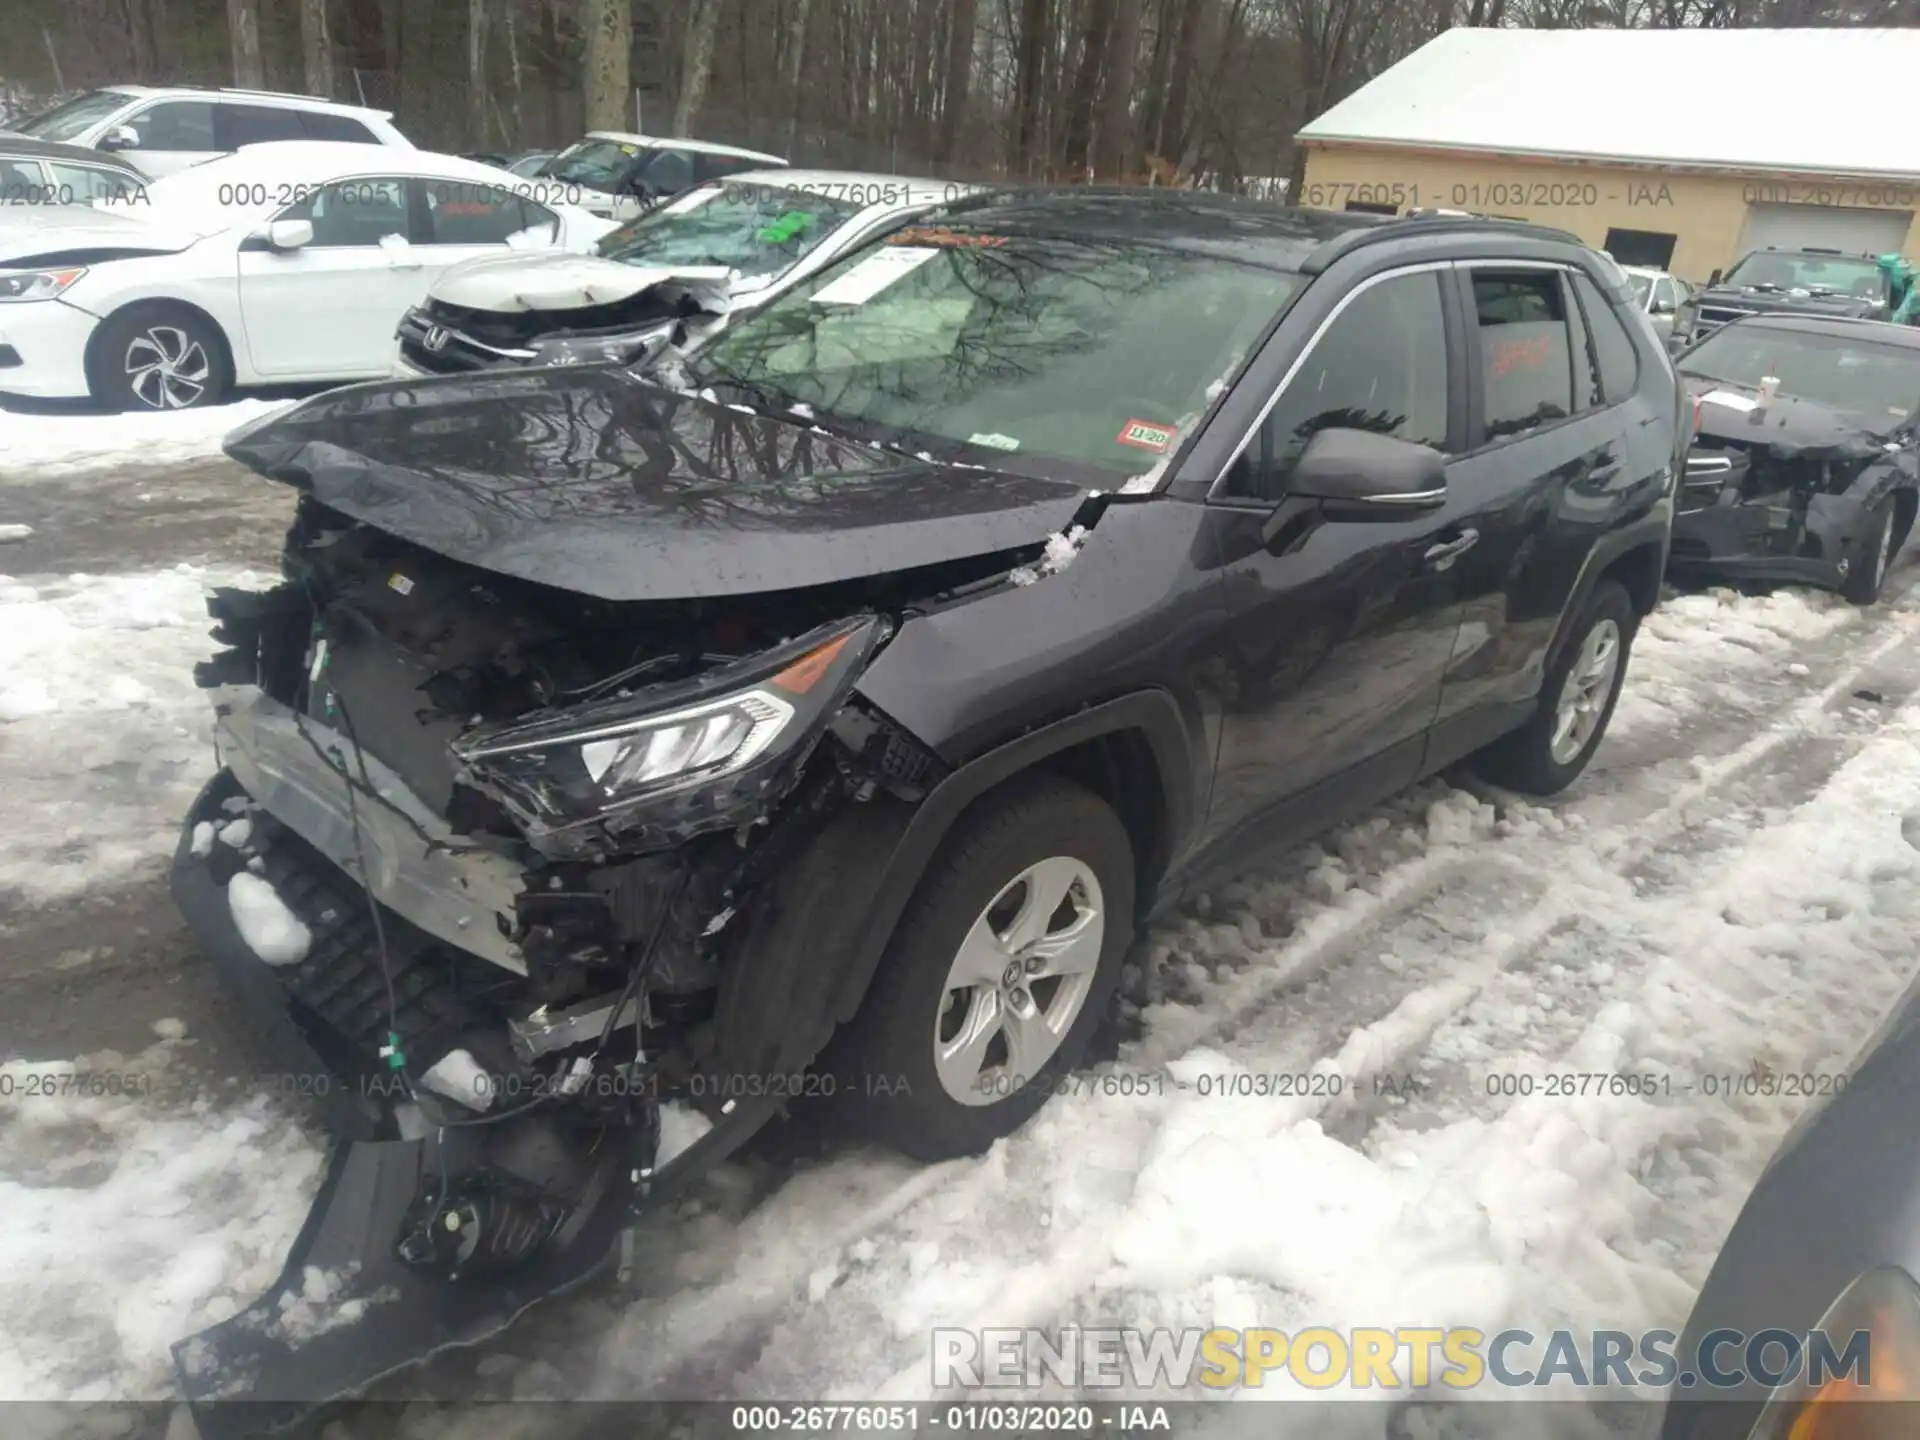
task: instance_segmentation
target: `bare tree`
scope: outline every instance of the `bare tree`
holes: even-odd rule
[[[631,0],[587,0],[587,21],[585,29],[585,120],[587,129],[624,130],[630,101]]]
[[[469,0],[467,60],[469,115],[468,120],[469,131],[475,143],[484,147],[488,130],[488,102],[491,94],[487,81],[487,47],[489,23],[489,0]]]
[[[1047,55],[1051,43],[1049,26],[1052,8],[1049,0],[1022,0],[1017,42],[1018,46],[1014,82],[1014,120],[1008,166],[1017,175],[1030,175],[1040,138]]]
[[[680,79],[673,117],[672,134],[687,135],[704,99],[711,71],[720,0],[687,0],[685,40]]]
[[[1100,179],[1119,179],[1132,169],[1137,156],[1132,144],[1132,104],[1143,0],[1116,0],[1116,12],[1108,37],[1104,82],[1096,116],[1094,171]]]
[[[227,0],[227,13],[234,82],[238,88],[261,89],[266,86],[259,31],[257,0]]]
[[[947,43],[940,121],[933,157],[937,164],[950,165],[955,158],[968,102],[977,27],[977,0],[954,0]]]

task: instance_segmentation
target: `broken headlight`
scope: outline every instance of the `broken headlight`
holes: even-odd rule
[[[498,796],[537,838],[581,824],[631,815],[630,824],[644,824],[649,806],[674,807],[674,825],[736,823],[741,806],[764,804],[779,773],[810,750],[882,635],[878,618],[866,615],[817,629],[785,645],[681,683],[657,686],[547,717],[469,736],[454,747],[473,784]]]
[[[637,363],[648,359],[670,341],[676,322],[669,320],[644,329],[613,336],[588,337],[556,336],[533,340],[528,346],[535,358],[532,363],[545,366],[602,363]]]

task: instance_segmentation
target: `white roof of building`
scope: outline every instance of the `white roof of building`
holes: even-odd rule
[[[1920,177],[1920,146],[1914,134],[1912,90],[1920,70],[1920,29],[1861,28],[1801,29],[1560,30],[1459,28],[1445,32],[1300,130],[1301,139],[1827,176]]]

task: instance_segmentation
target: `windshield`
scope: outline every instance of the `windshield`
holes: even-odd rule
[[[1302,284],[1296,275],[1120,239],[1007,236],[968,231],[909,229],[834,265],[730,330],[694,360],[695,384],[732,387],[757,404],[804,404],[826,420],[856,421],[905,446],[923,437],[1134,475],[1170,453],[1210,408],[1250,347]]]
[[[1736,287],[1788,290],[1795,289],[1879,300],[1886,295],[1886,279],[1874,261],[1862,258],[1759,251],[1744,258],[1725,276],[1722,283]]]
[[[1648,304],[1653,285],[1653,278],[1643,273],[1625,272],[1626,281],[1635,300],[1642,309]]]
[[[1683,375],[1757,389],[1764,376],[1778,377],[1781,394],[1808,399],[1855,418],[1877,432],[1908,418],[1920,404],[1920,352],[1842,337],[1737,323],[1718,331],[1685,356],[1677,367]]]
[[[586,140],[562,152],[547,164],[545,171],[547,177],[601,191],[619,190],[643,152],[639,145],[609,140]]]
[[[50,142],[64,142],[72,140],[90,127],[126,106],[132,97],[122,92],[103,90],[90,92],[40,113],[15,127],[17,132]]]
[[[814,194],[755,184],[706,186],[665,207],[633,220],[601,238],[595,249],[601,256],[632,265],[730,266],[745,277],[771,276],[785,270],[816,248],[827,237],[858,213],[860,206]]]

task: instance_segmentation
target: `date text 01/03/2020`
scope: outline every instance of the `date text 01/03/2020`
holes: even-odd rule
[[[1582,181],[1522,182],[1457,183],[1438,186],[1396,182],[1317,182],[1302,186],[1301,203],[1314,208],[1339,208],[1357,206],[1486,209],[1538,207],[1557,208],[1588,208],[1611,202],[1632,207],[1666,207],[1675,203],[1670,187],[1662,183],[1640,182],[1602,184]]]
[[[734,1433],[817,1434],[932,1431],[969,1435],[1061,1433],[1079,1435],[1172,1430],[1166,1406],[1131,1403],[1093,1405],[1084,1403],[836,1404],[800,1404],[734,1405],[729,1416]]]

